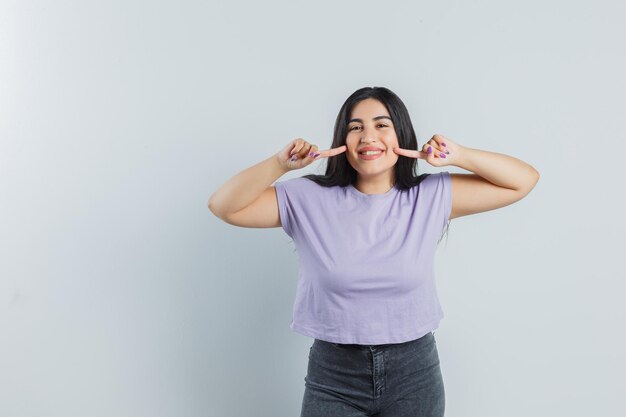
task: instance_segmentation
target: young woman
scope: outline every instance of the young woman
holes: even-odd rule
[[[209,209],[224,222],[241,227],[281,227],[293,240],[299,255],[299,277],[291,329],[315,339],[310,349],[301,417],[366,417],[443,416],[445,405],[444,387],[434,335],[443,314],[437,297],[433,269],[435,250],[451,219],[504,207],[525,197],[537,183],[540,175],[532,166],[511,156],[465,147],[441,135],[435,135],[418,150],[416,136],[406,107],[394,93],[383,87],[366,87],[356,91],[344,103],[337,116],[331,148],[323,150],[301,138],[293,140],[275,155],[235,175],[210,197]],[[304,167],[321,158],[327,158],[326,175],[309,175],[276,182],[286,172]],[[415,175],[417,158],[437,167],[454,165],[473,173],[469,174],[448,173]]]

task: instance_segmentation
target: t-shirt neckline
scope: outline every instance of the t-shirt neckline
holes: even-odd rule
[[[390,188],[387,192],[380,194],[367,194],[360,191],[355,187],[351,184],[349,184],[348,189],[355,195],[366,198],[371,199],[381,199],[393,194],[398,189],[395,185]]]

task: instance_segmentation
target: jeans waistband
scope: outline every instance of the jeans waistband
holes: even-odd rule
[[[423,336],[419,338],[410,341],[399,343],[384,344],[374,345],[352,344],[345,344],[330,342],[325,342],[331,344],[337,347],[352,349],[359,349],[378,348],[376,349],[384,348],[392,346],[401,346],[406,345],[417,342],[422,339],[427,338],[430,336],[434,336],[434,332],[428,332]]]

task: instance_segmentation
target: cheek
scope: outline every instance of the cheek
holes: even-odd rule
[[[356,154],[358,146],[358,143],[354,141],[347,141],[346,144],[347,149],[347,153],[350,155],[352,155]]]
[[[399,142],[396,136],[389,138],[388,143],[391,146],[397,147],[399,146]]]
[[[393,138],[394,139],[390,139],[386,144],[387,147],[389,151],[389,153],[396,157],[398,157],[398,155],[394,152],[394,148],[400,148],[399,143],[397,139]]]

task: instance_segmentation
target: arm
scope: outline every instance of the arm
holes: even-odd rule
[[[534,188],[540,177],[539,173],[530,165],[514,157],[498,153],[458,146],[457,152],[454,164],[473,173],[474,174],[451,174],[452,190],[452,206],[450,219],[500,208],[509,205],[522,199]]]
[[[271,184],[288,171],[305,167],[320,157],[334,156],[346,150],[346,146],[318,152],[318,147],[299,137],[293,140],[278,153],[230,178],[224,185],[211,195],[207,207],[219,218],[230,224],[243,227],[265,228],[270,227],[281,227],[276,189]]]
[[[221,219],[225,220],[228,216],[237,212],[248,206],[258,199],[265,190],[288,170],[280,164],[277,154],[272,156],[259,163],[240,172],[231,178],[209,197],[208,207],[212,213]]]
[[[459,155],[455,164],[459,167],[474,173],[493,184],[497,186],[517,191],[525,195],[529,193],[539,180],[540,175],[532,166],[514,157],[498,153],[463,147]]]
[[[449,219],[482,212],[506,206],[520,200],[530,192],[539,180],[539,173],[530,165],[516,158],[502,154],[464,147],[448,138],[437,134],[422,146],[422,151],[394,148],[395,152],[402,156],[424,159],[430,164],[437,167],[452,165],[474,172],[471,174],[451,174],[452,202],[451,213]]]

